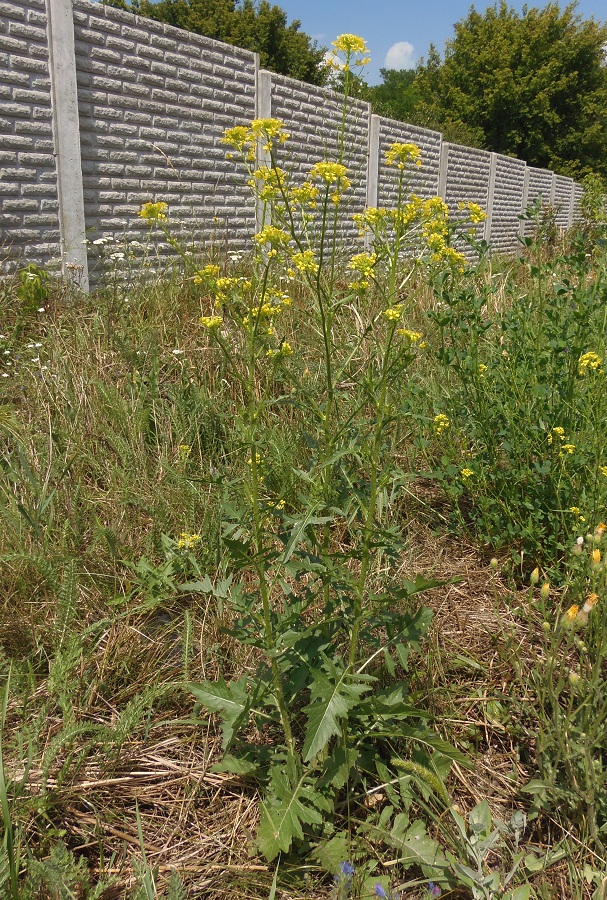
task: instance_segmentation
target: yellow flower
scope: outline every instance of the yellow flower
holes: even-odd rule
[[[446,415],[441,413],[436,415],[434,419],[434,429],[436,434],[439,435],[448,428],[450,427],[450,421]]]
[[[484,374],[487,370],[487,365],[483,364],[479,364],[478,369],[478,371],[481,377],[484,377]]]
[[[578,364],[578,371],[580,375],[587,374],[589,370],[599,371],[602,364],[602,360],[596,353],[591,351],[584,354],[580,357]]]
[[[586,612],[590,612],[599,601],[599,596],[595,593],[590,593],[584,605],[583,610]]]
[[[393,165],[402,171],[409,163],[413,163],[418,166],[421,166],[421,149],[416,145],[412,143],[405,143],[393,142],[385,153],[386,163],[391,166]]]
[[[569,622],[574,622],[577,616],[579,611],[579,607],[577,604],[573,604],[566,612],[566,620]]]
[[[246,145],[251,139],[251,133],[249,128],[245,126],[236,126],[226,130],[220,142],[231,146],[240,151],[242,151]]]
[[[598,565],[600,563],[601,559],[601,553],[599,549],[595,548],[592,552],[592,562],[594,565]]]
[[[599,468],[600,473],[606,477],[607,477],[607,466],[602,466],[600,467]]]
[[[200,318],[200,323],[205,327],[211,330],[217,328],[221,326],[223,322],[223,317],[217,315],[212,316],[204,316]]]
[[[274,251],[279,247],[284,247],[290,242],[290,235],[284,230],[272,225],[265,225],[258,234],[254,235],[253,239],[256,244],[261,247],[269,244]]]
[[[463,480],[465,481],[472,477],[474,473],[471,469],[467,468],[465,468],[461,470],[461,475]]]
[[[259,465],[261,464],[261,456],[259,452],[256,452],[255,456],[256,464]],[[252,457],[247,458],[247,464],[251,466],[252,466]]]
[[[539,569],[537,566],[532,572],[530,576],[530,585],[533,587],[538,583],[540,575]]]
[[[191,452],[191,446],[186,444],[180,444],[178,447],[179,456],[182,461],[188,458]]]
[[[398,304],[391,308],[384,310],[383,314],[385,318],[389,321],[397,321],[400,317],[402,313],[402,305]]]
[[[324,162],[320,162],[313,165],[310,171],[311,178],[320,178],[327,186],[336,185],[339,190],[343,191],[349,188],[351,183],[347,176],[347,171],[346,167],[338,163]]]
[[[138,212],[139,217],[150,223],[157,222],[167,221],[168,217],[167,214],[168,206],[166,202],[159,201],[155,203],[151,202],[145,203]]]
[[[461,202],[458,204],[460,211],[468,211],[468,216],[471,222],[476,224],[481,222],[487,218],[487,215],[480,205],[472,202]]]
[[[409,340],[412,344],[422,340],[423,336],[422,333],[412,331],[405,328],[397,329],[397,334],[398,334]]]
[[[291,258],[291,260],[296,269],[301,273],[309,273],[315,275],[318,271],[319,267],[312,250],[309,249],[304,251],[295,253]]]
[[[544,582],[540,589],[540,596],[542,600],[546,600],[548,598],[550,591],[550,582]]]
[[[191,534],[184,532],[180,534],[180,538],[177,543],[178,549],[190,549],[202,540],[200,534]]]
[[[370,55],[364,39],[356,35],[350,34],[342,34],[331,44],[335,52],[343,54],[346,59],[342,62],[333,57],[331,64],[337,68],[348,72],[353,66],[362,66],[367,65],[370,61]]]
[[[563,428],[557,426],[552,429],[548,436],[548,443],[552,445],[555,436],[560,440],[564,440],[565,433]]]
[[[318,188],[314,185],[306,181],[301,186],[291,188],[289,194],[292,200],[304,206],[306,205],[311,208],[315,208],[319,193]]]
[[[574,453],[575,449],[575,445],[568,443],[562,445],[561,456],[565,455],[566,454],[572,455]]]

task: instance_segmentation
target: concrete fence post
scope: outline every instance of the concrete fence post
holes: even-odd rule
[[[524,214],[527,209],[529,197],[530,175],[529,169],[526,165],[524,173],[523,188],[522,196],[520,214]],[[522,218],[519,223],[518,234],[520,238],[524,237],[525,231],[525,222]]]
[[[73,13],[72,0],[47,0],[47,12],[52,113],[59,209],[59,223],[63,273],[86,292],[89,287],[81,155]]]
[[[448,166],[449,144],[443,140],[442,135],[441,136],[441,141],[439,163],[438,196],[444,201],[446,201]]]
[[[272,118],[272,76],[270,71],[259,69],[259,55],[255,54],[256,75],[255,118]],[[264,202],[257,196],[256,205],[256,233],[260,231],[269,220],[269,210],[266,209],[266,216],[264,220]],[[264,149],[263,141],[259,139],[256,150],[256,163],[258,167],[271,165],[271,159],[269,152]]]
[[[497,165],[497,153],[492,152],[490,156],[490,166],[487,199],[486,218],[484,224],[484,230],[483,237],[486,242],[490,243],[491,238],[493,215],[494,198],[495,194]]]

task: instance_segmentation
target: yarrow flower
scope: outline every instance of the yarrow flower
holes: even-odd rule
[[[150,223],[167,221],[168,217],[167,215],[168,207],[166,202],[158,201],[160,202],[150,202],[143,204],[138,213],[139,217]]]

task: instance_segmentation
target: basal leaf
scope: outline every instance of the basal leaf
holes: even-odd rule
[[[273,766],[270,772],[270,786],[267,797],[261,802],[260,821],[257,838],[257,843],[263,855],[270,861],[276,857],[279,852],[289,852],[294,839],[303,840],[303,824],[322,824],[323,817],[317,806],[325,806],[323,798],[305,785],[305,773],[294,783],[289,780],[286,769]]]
[[[235,731],[249,713],[251,700],[247,690],[247,681],[246,676],[238,681],[227,683],[221,678],[216,682],[205,682],[197,684],[190,684],[189,689],[200,703],[212,712],[220,713],[222,721],[223,746],[225,750],[229,746]]]

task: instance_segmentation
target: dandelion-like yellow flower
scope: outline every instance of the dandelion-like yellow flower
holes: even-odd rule
[[[601,553],[599,549],[595,548],[592,552],[592,562],[595,566],[600,564],[601,558]]]
[[[439,435],[443,432],[450,427],[450,420],[446,415],[441,413],[436,415],[434,419],[434,430],[437,435]]]
[[[210,330],[216,329],[222,325],[223,321],[223,317],[218,315],[214,315],[212,316],[204,316],[200,318],[200,323],[205,327]]]
[[[540,589],[540,596],[542,600],[546,600],[548,598],[550,591],[550,582],[544,582]]]
[[[571,623],[575,621],[579,611],[579,607],[577,604],[573,604],[567,611],[565,615],[566,620]]]
[[[595,593],[590,593],[583,607],[584,611],[589,612],[594,608],[599,601],[599,596]]]
[[[602,364],[602,360],[596,353],[591,351],[584,354],[580,357],[578,364],[578,371],[580,375],[586,374],[590,371],[600,371]]]
[[[144,203],[137,215],[149,223],[150,223],[167,221],[168,217],[167,215],[168,207],[166,202],[159,201],[154,203],[152,202]]]
[[[421,149],[416,145],[412,143],[407,143],[393,142],[385,153],[386,163],[391,166],[395,166],[402,171],[411,163],[421,167]]]

